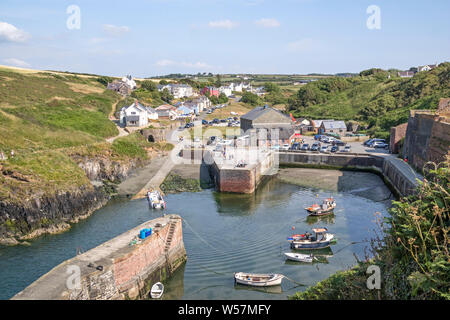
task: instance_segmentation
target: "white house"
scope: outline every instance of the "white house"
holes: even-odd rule
[[[194,95],[194,92],[192,87],[188,85],[184,84],[169,84],[165,85],[159,85],[158,88],[159,91],[163,91],[164,89],[168,89],[168,90],[174,97],[175,98],[190,97]]]
[[[212,104],[209,98],[203,95],[200,96],[200,97],[194,100],[198,105],[199,107],[199,111],[201,112],[205,109],[206,109],[210,108]]]
[[[133,79],[131,75],[127,75],[127,76],[122,78],[121,81],[131,88],[132,90],[136,89],[136,83]]]
[[[431,65],[419,66],[418,69],[419,72],[425,71],[429,71],[437,67],[437,64],[433,64],[435,65]]]
[[[154,109],[146,107],[142,105],[136,100],[133,104],[128,107],[123,107],[120,111],[120,124],[130,127],[143,127],[148,125],[148,119],[158,119],[158,115]]]
[[[229,85],[231,86],[223,86],[219,87],[219,93],[223,93],[228,97],[232,95],[232,88],[233,86]]]

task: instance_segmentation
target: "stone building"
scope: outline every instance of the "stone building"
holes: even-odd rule
[[[437,163],[444,161],[450,154],[450,98],[440,100],[439,106],[436,111],[426,110],[411,110],[408,122],[405,139],[402,152],[404,158],[418,170],[422,170],[425,164],[430,161]]]
[[[287,115],[278,110],[266,105],[262,107],[257,107],[245,114],[241,116],[240,121],[240,125],[241,129],[245,132],[250,129],[273,129],[282,128],[289,129],[293,127],[291,118]]]
[[[392,127],[390,131],[390,143],[389,149],[390,147],[390,152],[394,154],[398,154],[401,150],[401,140],[405,137],[408,123],[404,123],[399,125],[395,127]]]

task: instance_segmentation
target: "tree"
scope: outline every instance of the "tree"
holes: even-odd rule
[[[148,91],[154,92],[152,91],[157,91],[157,86],[153,81],[147,80],[142,82],[141,87]]]
[[[219,97],[218,98],[218,103],[219,103],[223,104],[228,102],[229,100],[227,96],[223,93],[220,93]]]
[[[222,86],[221,75],[219,74],[216,75],[216,80],[215,85],[218,87]]]
[[[255,106],[263,104],[262,100],[255,94],[254,94],[250,92],[245,92],[242,96],[241,101],[245,103],[247,103],[253,106]]]
[[[166,102],[170,104],[173,99],[174,99],[173,95],[169,92],[167,88],[165,88],[161,93],[161,99]]]
[[[163,79],[164,80],[160,80],[159,83],[161,85],[166,85],[169,83],[167,81]]]

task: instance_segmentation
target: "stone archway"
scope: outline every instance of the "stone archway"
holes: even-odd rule
[[[155,142],[155,139],[153,135],[148,135],[148,139],[147,137],[148,142],[153,143]]]

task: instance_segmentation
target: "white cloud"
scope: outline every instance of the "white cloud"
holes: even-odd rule
[[[2,60],[9,65],[11,65],[21,67],[28,67],[31,65],[26,62],[22,60],[14,58],[10,58]]]
[[[130,28],[127,26],[117,26],[109,24],[106,24],[102,26],[103,31],[110,35],[115,36],[121,36],[130,31]]]
[[[209,22],[209,27],[216,28],[222,28],[231,29],[236,27],[240,25],[239,24],[238,22],[234,22],[230,20],[226,20],[213,21]]]
[[[279,21],[273,18],[261,18],[263,19],[256,20],[255,23],[256,24],[263,27],[273,28],[274,27],[279,27],[280,25]]]
[[[288,43],[287,47],[289,51],[296,52],[303,52],[311,49],[313,45],[313,40],[309,38],[305,38],[303,39]]]
[[[165,59],[156,62],[156,66],[163,67],[171,66],[180,67],[191,68],[195,68],[200,69],[198,68],[209,69],[213,67],[203,62],[194,62],[196,63],[188,62],[179,62],[171,60]]]
[[[6,41],[15,42],[25,42],[30,36],[29,34],[25,32],[6,22],[0,22],[0,41],[2,40]]]

